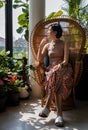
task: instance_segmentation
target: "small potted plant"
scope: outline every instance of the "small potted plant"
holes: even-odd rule
[[[31,77],[34,79],[29,73],[30,70],[34,71],[34,67],[32,65],[28,66],[30,65],[27,65],[27,59],[28,58],[24,57],[22,59],[22,65],[20,71],[19,69],[18,75],[21,76],[21,79],[23,83],[22,84],[21,88],[20,97],[21,99],[25,99],[29,98],[30,92],[31,90],[32,92],[32,86],[29,79]]]
[[[5,78],[6,78],[6,76],[5,72],[1,69],[0,70],[0,112],[4,111],[6,108],[6,101],[7,99],[6,94],[7,90]]]
[[[8,74],[7,79],[7,101],[8,105],[13,106],[19,105],[20,99],[19,98],[21,85],[21,81],[16,74]]]

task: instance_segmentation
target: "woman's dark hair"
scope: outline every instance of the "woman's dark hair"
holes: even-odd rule
[[[57,32],[56,37],[56,38],[60,38],[62,35],[62,31],[63,33],[61,25],[59,24],[61,23],[55,23],[51,25],[50,26],[52,30]]]

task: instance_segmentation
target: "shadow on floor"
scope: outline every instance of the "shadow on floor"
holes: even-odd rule
[[[39,113],[41,109],[40,100],[38,99],[30,99],[26,100],[22,100],[19,106],[13,107],[8,107],[5,112],[1,113],[0,114],[0,130],[57,130],[55,129],[62,130],[87,130],[88,128],[88,112],[87,114],[88,108],[88,102],[81,102],[79,101],[76,103],[77,105],[75,109],[67,111],[63,111],[63,114],[65,122],[65,126],[63,128],[59,128],[55,126],[54,122],[56,117],[56,112],[52,111],[49,116],[48,118],[42,118],[38,116],[38,112]]]

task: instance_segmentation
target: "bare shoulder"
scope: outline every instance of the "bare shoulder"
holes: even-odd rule
[[[62,40],[60,40],[58,46],[62,47],[62,49],[65,45],[65,42]]]
[[[69,47],[69,43],[62,40],[61,41],[61,45],[64,46]]]

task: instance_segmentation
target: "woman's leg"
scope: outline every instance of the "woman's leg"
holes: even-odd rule
[[[52,97],[52,93],[49,93],[47,97],[45,106],[47,109],[51,109],[50,108]]]
[[[62,127],[63,125],[63,121],[62,108],[62,95],[58,93],[56,93],[55,98],[56,96],[55,102],[56,100],[57,110],[57,118],[55,120],[55,125],[59,127]]]
[[[50,107],[52,96],[52,94],[50,92],[49,95],[47,97],[45,106],[39,114],[39,116],[43,117],[47,117],[48,116],[50,111]]]
[[[57,93],[55,94],[55,98],[57,109],[57,116],[62,116],[62,95]]]

